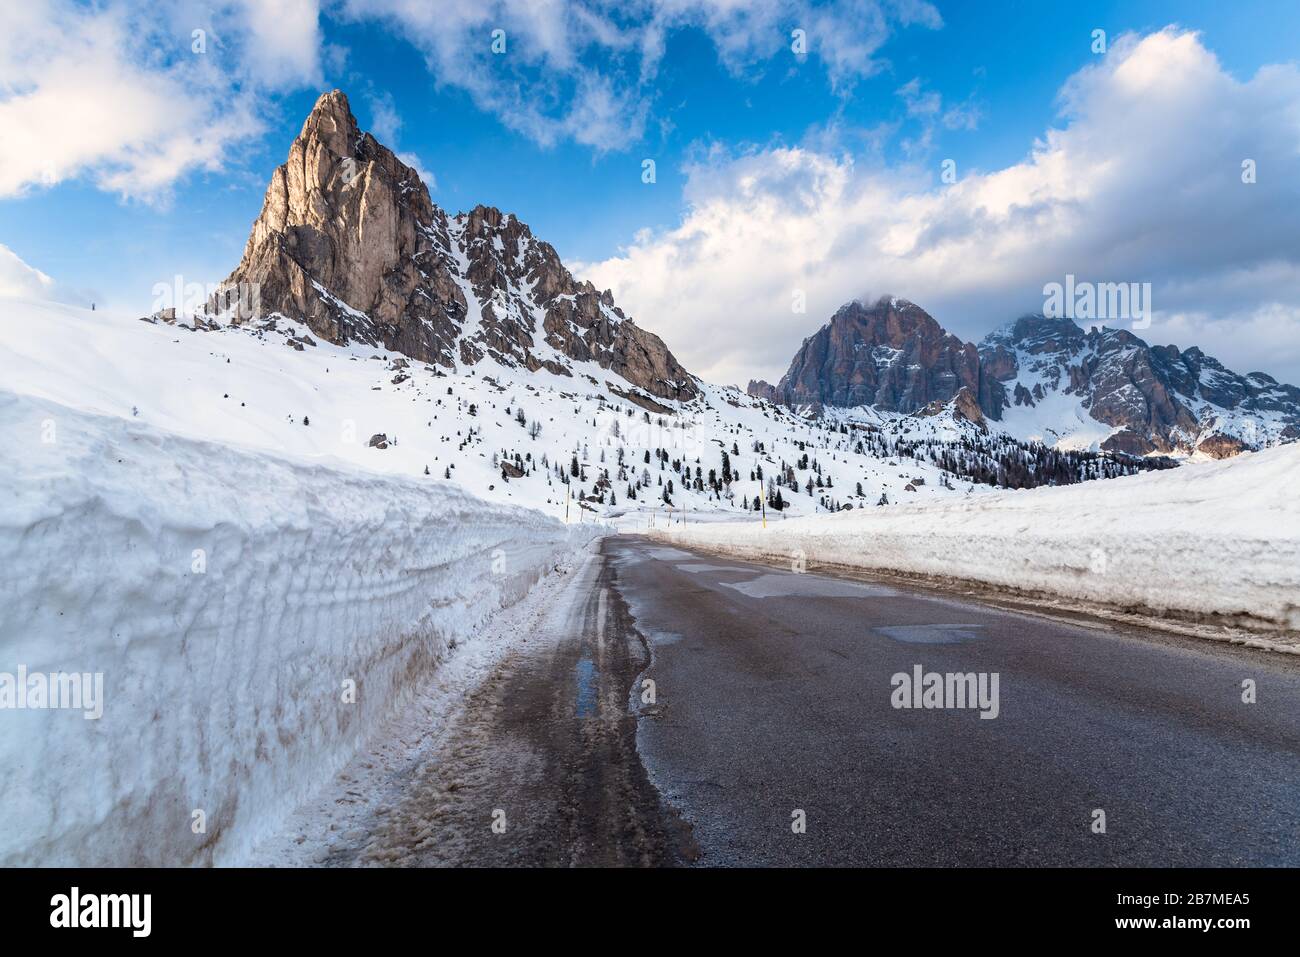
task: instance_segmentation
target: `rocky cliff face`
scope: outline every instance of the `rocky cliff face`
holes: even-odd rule
[[[575,280],[549,244],[537,240],[518,218],[484,205],[452,217],[435,205],[419,176],[370,135],[359,130],[344,94],[337,90],[320,97],[291,148],[287,162],[275,171],[241,261],[207,309],[237,322],[251,318],[225,290],[256,289],[257,312],[304,321],[319,337],[334,343],[363,342],[450,369],[490,359],[507,364],[571,375],[577,362],[592,362],[658,398],[688,399],[698,392],[694,381],[658,337],[636,326],[614,303],[610,294]]]
[[[1194,347],[1181,352],[1176,346],[1150,346],[1129,331],[1098,328],[1085,331],[1069,319],[1027,315],[990,334],[977,346],[959,341],[916,305],[892,297],[868,306],[854,301],[841,308],[826,326],[804,342],[780,384],[750,381],[748,394],[792,406],[872,406],[879,410],[926,415],[948,414],[980,426],[991,424],[1017,437],[1070,446],[1099,442],[1103,449],[1137,455],[1200,452],[1217,458],[1300,438],[1300,390],[1259,372],[1240,376]]]
[[[1068,319],[1029,314],[987,336],[978,349],[987,373],[1003,384],[1007,395],[1008,420],[1014,420],[1016,410],[1036,410],[1047,401],[1070,399],[1086,417],[1114,428],[1102,447],[1137,454],[1199,451],[1217,457],[1300,437],[1300,389],[1279,383],[1263,373],[1235,374],[1197,348],[1181,351],[1175,346],[1151,346],[1128,331],[1095,327],[1086,332]]]
[[[984,374],[976,347],[947,333],[925,310],[905,300],[888,297],[868,306],[856,301],[846,304],[815,334],[805,341],[778,385],[751,381],[749,394],[795,406],[870,406],[889,411],[911,413],[952,400],[964,389],[986,416],[997,420],[1006,402],[1000,382]]]

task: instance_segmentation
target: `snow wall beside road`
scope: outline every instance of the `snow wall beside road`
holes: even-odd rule
[[[449,483],[345,470],[171,435],[130,420],[97,416],[47,401],[0,392],[0,648],[0,705],[5,672],[102,674],[102,716],[87,719],[87,710],[36,707],[36,697],[0,710],[0,865],[190,865],[237,863],[255,840],[340,767],[369,733],[491,613],[518,600],[540,577],[601,532],[597,526],[568,527],[534,510],[484,502]]]

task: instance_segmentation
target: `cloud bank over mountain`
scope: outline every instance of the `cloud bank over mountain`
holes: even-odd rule
[[[715,150],[690,168],[683,220],[674,228],[641,234],[616,256],[578,269],[670,341],[682,343],[683,362],[709,379],[742,382],[751,375],[779,376],[795,346],[849,299],[895,293],[922,303],[946,328],[973,340],[1007,318],[1043,308],[1042,286],[1072,273],[1085,282],[1153,282],[1155,322],[1142,336],[1157,343],[1193,341],[1238,368],[1261,369],[1292,382],[1300,377],[1300,259],[1294,214],[1300,181],[1300,72],[1294,64],[1268,65],[1244,82],[1228,74],[1196,33],[1169,28],[1146,36],[1125,35],[1102,58],[1071,76],[1059,92],[1060,124],[1044,132],[1021,162],[1000,170],[958,170],[955,184],[942,183],[939,156],[928,167],[873,165],[823,145]],[[1257,182],[1243,183],[1243,162],[1253,160]],[[807,313],[793,310],[802,293]],[[707,325],[709,337],[692,334]]]

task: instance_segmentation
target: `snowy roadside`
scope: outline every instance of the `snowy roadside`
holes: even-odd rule
[[[465,753],[483,747],[507,748],[504,743],[486,741],[467,713],[472,697],[509,657],[522,654],[545,662],[567,634],[547,625],[554,620],[570,622],[578,606],[590,596],[601,561],[598,540],[593,540],[542,580],[519,602],[494,614],[476,633],[473,639],[418,688],[410,700],[375,730],[345,767],[300,805],[240,863],[252,866],[298,867],[360,863],[397,864],[403,861],[367,857],[385,853],[372,846],[377,833],[397,814],[421,775],[437,769],[459,767]],[[422,848],[429,837],[415,826],[408,835],[412,848]],[[443,789],[453,793],[465,784],[447,769]],[[488,808],[482,808],[482,828],[489,826]],[[496,760],[514,760],[498,750]]]
[[[335,774],[375,730],[452,661],[462,658],[491,614],[522,599],[539,580],[601,533],[599,526],[568,527],[534,510],[483,501],[452,485],[347,470],[170,434],[134,420],[100,416],[41,399],[0,394],[0,603],[0,865],[163,865],[236,863],[289,812]],[[40,697],[17,687],[16,676],[80,675],[95,702],[56,701],[54,679]]]
[[[1290,445],[1219,462],[1085,484],[988,495],[959,502],[893,506],[784,521],[674,525],[642,530],[652,538],[732,556],[786,564],[793,568],[818,567],[901,574],[925,580],[983,586],[1002,593],[1078,608],[1163,621],[1189,633],[1300,654],[1300,501],[1294,494],[1294,477],[1300,469],[1300,445]]]

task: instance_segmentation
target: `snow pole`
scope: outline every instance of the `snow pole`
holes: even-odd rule
[[[565,523],[569,524],[569,510],[570,490],[570,486],[567,482],[566,485],[565,519]]]

